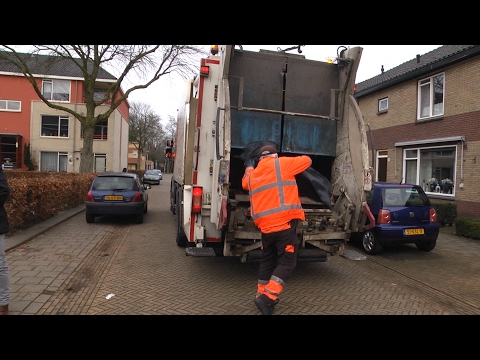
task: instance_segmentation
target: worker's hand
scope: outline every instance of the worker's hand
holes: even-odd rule
[[[248,159],[245,163],[245,167],[247,168],[249,167],[253,167],[254,169],[255,165],[255,161],[252,159]]]

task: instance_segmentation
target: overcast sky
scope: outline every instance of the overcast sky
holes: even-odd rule
[[[353,47],[359,46],[363,48],[363,51],[356,77],[356,84],[380,74],[382,65],[386,71],[415,58],[417,54],[423,55],[443,45],[307,45],[302,48],[302,53],[307,59],[325,61],[330,57],[335,58],[337,55],[337,50],[340,46]],[[182,97],[186,85],[184,80],[175,76],[168,78],[162,78],[145,90],[134,91],[129,97],[129,101],[140,101],[150,104],[153,110],[162,117],[162,123],[166,124],[169,115],[176,117],[177,109]],[[242,45],[244,50],[255,51],[262,49],[270,50],[285,49],[296,45]],[[298,54],[297,50],[292,50],[291,53]]]

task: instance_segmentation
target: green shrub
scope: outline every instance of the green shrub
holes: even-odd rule
[[[480,239],[480,219],[464,217],[458,217],[455,221],[455,231],[456,235],[470,238],[475,239]]]
[[[447,225],[447,224],[451,226],[454,224],[455,220],[457,217],[457,205],[453,203],[432,203],[435,209],[437,216],[437,221],[443,226]]]

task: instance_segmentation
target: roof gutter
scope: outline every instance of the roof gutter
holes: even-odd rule
[[[412,145],[428,144],[433,143],[446,142],[465,141],[465,136],[451,136],[453,137],[449,137],[432,139],[417,140],[402,142],[397,142],[395,143],[395,147],[400,147]]]
[[[405,74],[391,80],[388,80],[380,84],[355,93],[354,97],[358,99],[363,97],[409,81],[439,70],[444,69],[447,67],[476,56],[480,55],[480,46],[476,46],[469,49],[453,55],[439,61],[428,64],[421,68]]]

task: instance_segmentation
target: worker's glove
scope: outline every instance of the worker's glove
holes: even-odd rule
[[[249,167],[253,167],[253,168],[255,167],[255,163],[254,159],[249,159],[245,162],[245,166],[246,168]]]

